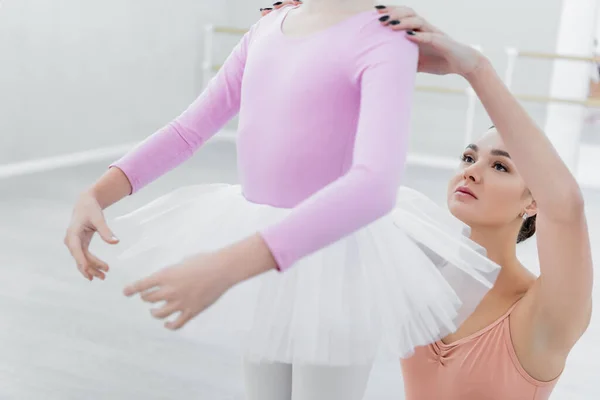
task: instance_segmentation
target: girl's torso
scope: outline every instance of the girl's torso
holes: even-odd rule
[[[359,13],[318,32],[302,36],[289,36],[282,31],[282,24],[291,7],[287,7],[262,18],[248,46],[248,55],[244,71],[238,132],[238,168],[245,195],[250,201],[284,207],[292,207],[343,175],[351,166],[355,139],[359,121],[361,92],[360,79],[362,64],[361,55],[369,50],[365,46],[376,46],[381,37],[389,39],[390,32],[380,26],[375,11]],[[396,35],[393,40],[402,41],[402,36]]]

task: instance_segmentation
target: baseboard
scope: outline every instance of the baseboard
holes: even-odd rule
[[[32,174],[45,172],[58,169],[67,168],[98,162],[113,160],[122,156],[140,142],[138,142],[100,148],[81,152],[73,153],[9,164],[4,165],[0,165],[0,179],[3,179]],[[225,131],[220,134],[215,136],[211,141],[235,141],[235,136],[230,132]]]

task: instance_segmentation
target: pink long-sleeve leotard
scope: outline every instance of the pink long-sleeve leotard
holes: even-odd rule
[[[285,270],[299,259],[330,244],[385,215],[394,207],[396,193],[404,166],[409,137],[410,113],[418,56],[417,46],[407,40],[404,33],[394,32],[380,25],[377,12],[360,13],[322,31],[301,37],[288,36],[280,29],[289,7],[262,18],[242,39],[203,93],[175,120],[151,136],[113,165],[124,171],[131,183],[134,192],[183,162],[239,112],[238,143],[238,169],[244,196],[252,202],[293,209],[285,219],[261,232],[280,269]]]

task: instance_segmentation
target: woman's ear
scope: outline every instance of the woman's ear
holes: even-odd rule
[[[535,200],[532,200],[530,204],[525,208],[525,212],[527,213],[528,217],[533,217],[531,216],[537,215],[537,204]]]

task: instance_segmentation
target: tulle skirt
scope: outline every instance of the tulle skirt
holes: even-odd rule
[[[328,365],[351,365],[369,363],[378,357],[406,357],[411,355],[415,347],[431,343],[454,331],[474,309],[495,281],[500,268],[487,258],[483,249],[469,239],[469,229],[422,194],[403,186],[399,190],[397,208],[385,217],[300,260],[288,272],[271,271],[233,287],[212,306],[188,323],[178,334],[200,343],[230,348],[255,361]],[[117,254],[110,260],[113,270],[117,269],[131,281],[142,278],[164,267],[175,264],[196,253],[213,251],[240,240],[286,217],[291,210],[248,202],[239,186],[218,184],[183,187],[108,223],[121,240]]]

